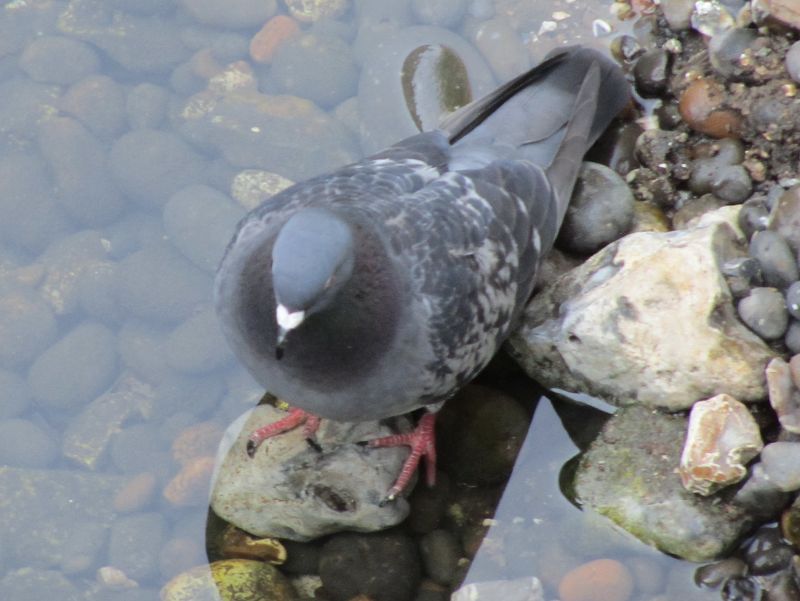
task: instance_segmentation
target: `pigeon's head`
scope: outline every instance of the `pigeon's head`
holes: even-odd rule
[[[298,210],[281,228],[276,238],[272,252],[272,280],[276,303],[276,319],[278,327],[278,349],[282,345],[288,333],[300,326],[308,316],[323,309],[329,305],[343,285],[348,281],[353,271],[354,257],[354,243],[352,229],[343,218],[329,210],[317,208]]]

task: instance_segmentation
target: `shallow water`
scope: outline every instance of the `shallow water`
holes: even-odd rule
[[[393,64],[417,47],[457,34],[440,30],[415,31],[384,64],[376,59],[389,32],[422,24],[410,1],[360,1],[360,28],[353,8],[336,20],[300,26],[317,36],[322,51],[300,46],[270,66],[254,63],[247,52],[250,40],[268,18],[287,9],[271,2],[16,0],[0,11],[0,598],[27,601],[46,599],[158,599],[161,587],[180,571],[206,562],[207,487],[217,444],[226,426],[257,402],[263,392],[234,361],[219,333],[210,303],[213,271],[244,207],[231,197],[233,189],[244,204],[281,184],[279,176],[297,181],[354,159],[415,130],[399,78],[391,76]],[[555,598],[559,576],[567,569],[596,558],[615,558],[644,575],[633,599],[716,599],[691,585],[692,565],[662,556],[572,506],[559,489],[559,472],[576,450],[550,402],[542,399],[489,533],[465,579],[471,581],[534,575],[544,580],[547,598]],[[457,52],[474,78],[472,92],[479,93],[536,62],[551,48],[568,41],[603,45],[631,25],[615,22],[604,2],[453,1],[434,4],[468,11],[451,19],[464,50]],[[610,23],[612,34],[598,38],[592,34],[598,17]],[[465,40],[488,23],[476,49]],[[269,170],[272,178],[261,178],[248,170]],[[303,96],[265,99],[262,93]]]

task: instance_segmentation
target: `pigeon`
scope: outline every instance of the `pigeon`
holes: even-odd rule
[[[558,234],[585,153],[629,101],[629,87],[620,66],[596,50],[575,46],[554,51],[540,64],[445,118],[437,129],[417,134],[365,159],[295,185],[270,198],[242,218],[221,262],[215,280],[215,305],[223,332],[235,355],[266,390],[292,406],[286,417],[251,433],[246,451],[252,456],[264,439],[301,425],[310,440],[322,418],[340,421],[379,420],[427,408],[412,432],[368,441],[369,446],[409,445],[412,451],[384,501],[390,501],[406,488],[424,456],[428,483],[435,479],[434,423],[437,409],[483,369],[518,322],[535,285],[538,267]]]

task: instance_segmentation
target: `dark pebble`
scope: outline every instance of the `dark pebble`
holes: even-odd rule
[[[753,516],[762,521],[768,521],[776,519],[780,512],[786,505],[789,495],[778,488],[767,475],[763,466],[760,462],[750,466],[750,474],[744,485],[736,492],[735,501],[742,506],[747,508]]]
[[[29,374],[29,384],[38,403],[49,407],[63,409],[85,406],[109,386],[118,372],[115,334],[104,325],[87,321],[80,324],[40,355],[31,367]]]
[[[657,96],[665,90],[669,78],[670,54],[661,48],[656,48],[648,51],[641,55],[636,62],[633,71],[637,90],[644,96]]]
[[[760,263],[755,259],[751,257],[739,257],[725,262],[721,267],[721,271],[725,279],[734,298],[741,298],[748,295],[751,288],[763,285],[763,281]]]
[[[507,478],[513,467],[518,452],[526,436],[530,419],[527,413],[517,400],[502,392],[477,385],[470,385],[459,392],[457,402],[447,404],[440,413],[437,431],[440,435],[439,456],[441,466],[455,481],[472,485],[486,485],[500,482]]]
[[[199,155],[185,142],[176,135],[169,132],[143,129],[129,132],[117,140],[111,150],[110,163],[111,171],[122,189],[129,197],[148,207],[163,206],[173,194],[190,185],[204,182],[206,165]]]
[[[740,300],[737,307],[740,318],[748,327],[765,340],[774,340],[783,336],[788,326],[789,317],[783,294],[778,289],[767,287],[759,287],[752,289],[750,295]]]
[[[0,422],[0,465],[4,465],[16,467],[38,469],[47,467],[56,459],[60,442],[52,431],[47,431],[31,421],[23,419],[7,419]]]
[[[766,200],[762,197],[754,197],[744,202],[739,212],[737,221],[745,236],[749,239],[755,232],[765,230],[769,221],[769,210]]]
[[[58,36],[44,36],[33,41],[25,50],[20,59],[20,67],[35,81],[60,84],[72,84],[97,71],[100,64],[96,51],[90,46],[76,39]]]
[[[331,108],[356,93],[358,73],[350,48],[338,37],[315,34],[306,34],[293,37],[279,47],[273,58],[271,74],[284,93],[304,97],[314,102],[323,108]]]
[[[353,533],[343,533],[332,537],[323,547],[320,558],[319,571],[325,595],[333,601],[347,601],[358,595],[363,595],[377,601],[409,601],[413,599],[420,582],[420,562],[416,546],[410,538],[398,533],[359,534]]]
[[[756,30],[748,28],[731,28],[712,36],[708,44],[709,56],[710,63],[716,72],[726,78],[730,78],[741,70],[740,59],[744,52],[755,42],[758,37]]]
[[[413,532],[423,534],[430,532],[439,527],[443,519],[451,487],[449,477],[443,472],[437,472],[435,485],[431,487],[427,486],[416,486],[409,499],[411,510],[407,519],[406,523]]]
[[[789,350],[794,354],[800,354],[800,321],[792,319],[787,330],[784,338],[784,342]]]
[[[634,201],[632,193],[623,179],[611,169],[599,164],[584,162],[558,238],[558,245],[564,250],[580,254],[591,254],[626,234],[630,228],[634,218]]]
[[[786,292],[786,299],[787,309],[792,317],[800,320],[800,282],[796,281],[790,285]]]
[[[771,581],[767,597],[767,601],[797,601],[800,597],[800,587],[792,574],[790,570],[784,570],[777,575]]]
[[[800,185],[797,185],[781,193],[772,209],[769,219],[769,229],[776,231],[784,237],[794,252],[796,253],[800,252]]]
[[[715,589],[728,579],[732,577],[739,577],[744,576],[747,572],[747,565],[743,560],[736,558],[728,558],[714,563],[701,566],[696,569],[694,575],[694,582],[699,586]]]
[[[315,542],[299,542],[288,540],[281,541],[286,551],[287,559],[281,566],[281,571],[294,575],[317,574],[319,570],[319,564],[321,552],[321,546]]]
[[[783,237],[774,231],[767,230],[754,233],[749,245],[749,254],[759,262],[763,276],[764,282],[766,286],[783,289],[800,279],[800,273],[794,254]]]
[[[167,525],[165,518],[157,513],[143,513],[116,518],[111,528],[108,555],[108,563],[121,570],[130,578],[136,580],[148,580],[159,576],[159,555],[166,537]]]
[[[760,528],[745,547],[744,552],[744,560],[747,564],[751,573],[757,575],[771,574],[789,566],[794,553],[791,546],[782,540],[779,528],[772,526],[766,526]]]
[[[462,555],[460,545],[455,536],[449,530],[437,529],[423,536],[420,541],[420,547],[422,562],[427,575],[436,583],[446,586],[453,584],[454,578],[458,571],[458,562]]]
[[[735,577],[727,580],[722,587],[721,596],[724,601],[761,601],[763,593],[758,583],[750,578],[742,577]]]
[[[740,204],[750,197],[752,190],[752,181],[749,174],[745,168],[740,165],[731,165],[722,168],[711,182],[711,191],[719,198],[730,204]]]

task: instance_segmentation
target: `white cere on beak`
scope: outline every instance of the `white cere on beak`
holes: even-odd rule
[[[296,328],[302,323],[305,317],[305,312],[301,310],[292,312],[287,309],[284,305],[278,303],[276,310],[276,317],[277,323],[280,329],[287,332]]]

